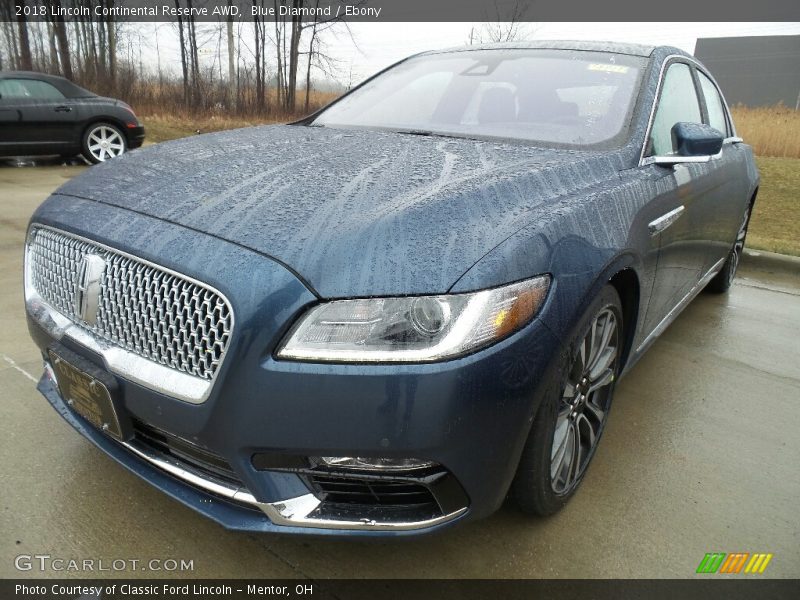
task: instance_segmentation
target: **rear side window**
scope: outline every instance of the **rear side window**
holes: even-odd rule
[[[699,104],[690,67],[683,63],[673,63],[667,70],[662,85],[662,90],[652,127],[650,153],[656,155],[668,155],[674,152],[671,134],[672,127],[679,122],[686,122],[703,123]]]
[[[50,84],[39,80],[21,79],[6,79],[0,81],[0,93],[3,99],[22,98],[37,100],[52,100],[63,99],[64,95],[56,88]]]
[[[709,78],[701,72],[697,71],[708,111],[709,125],[713,127],[722,133],[727,137],[728,133],[727,121],[725,115],[725,111],[723,103],[717,88]]]

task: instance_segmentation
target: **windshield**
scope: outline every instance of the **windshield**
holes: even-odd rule
[[[313,121],[313,125],[368,128],[469,137],[498,137],[570,146],[617,145],[626,135],[645,58],[617,54],[564,50],[524,50],[496,49],[425,55],[409,59],[379,75],[327,109]]]

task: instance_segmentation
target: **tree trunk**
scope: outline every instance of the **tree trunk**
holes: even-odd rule
[[[226,25],[227,29],[228,72],[228,80],[227,95],[229,108],[236,110],[237,98],[237,93],[234,87],[236,74],[235,69],[234,39],[233,26],[233,16],[229,14]],[[232,6],[232,0],[228,1],[229,10]]]
[[[27,17],[22,14],[18,16],[17,20],[19,43],[19,65],[21,70],[32,70],[33,68],[28,29]]]
[[[183,22],[182,17],[178,14],[177,19],[179,35],[179,39],[181,54],[181,61],[183,81],[183,88],[184,104],[188,107],[189,103],[188,70]],[[181,10],[179,0],[174,0],[176,9]]]
[[[261,18],[255,15],[254,20],[255,56],[255,67],[256,89],[255,106],[258,113],[263,114],[266,108],[266,89],[265,74],[266,52],[265,44],[267,23]],[[253,5],[256,6],[256,0],[253,0]]]
[[[294,112],[296,108],[296,95],[297,77],[299,58],[299,46],[302,33],[302,18],[299,16],[292,16],[291,27],[291,35],[289,47],[289,72],[287,86],[287,94],[286,109],[290,112]],[[299,9],[303,7],[304,0],[293,0],[293,6]]]
[[[45,69],[48,63],[48,56],[45,50],[44,42],[42,32],[41,23],[37,22],[35,25],[35,31],[33,36],[35,53],[34,54],[34,58],[33,65],[36,70],[41,70]]]
[[[99,68],[97,48],[97,42],[95,34],[94,22],[88,19],[87,24],[87,32],[89,47],[89,55],[91,67],[91,71],[95,82],[97,82],[100,73]]]
[[[313,23],[311,35],[309,42],[307,70],[306,71],[306,81],[305,100],[304,113],[309,114],[310,102],[311,74],[314,53],[314,44],[317,32],[318,18],[315,11],[314,23]],[[319,0],[317,0],[315,9],[319,7]]]
[[[116,84],[117,68],[117,47],[116,24],[113,15],[109,15],[106,21],[108,48],[108,60],[110,84],[113,90]],[[108,8],[114,8],[114,0],[108,0]]]
[[[12,28],[11,5],[7,3],[0,3],[0,26],[2,30],[9,59],[8,69],[13,71],[16,67],[15,62],[15,57],[19,55],[16,44],[16,40]]]
[[[64,19],[60,16],[61,4],[60,0],[53,0],[53,5],[59,11],[59,15],[53,17],[53,26],[55,31],[55,35],[58,45],[58,53],[60,57],[61,71],[64,77],[71,80],[73,79],[73,73],[70,49]]]
[[[188,34],[191,75],[192,82],[190,87],[191,91],[191,102],[193,108],[197,108],[201,100],[200,87],[200,76],[199,69],[198,50],[196,36],[196,29],[194,16],[190,13],[188,17]],[[187,0],[187,7],[190,12],[193,7],[192,0]]]
[[[274,8],[275,40],[277,68],[276,73],[277,101],[279,107],[283,108],[285,104],[284,100],[285,96],[283,52],[282,51],[283,45],[282,41],[285,35],[285,23],[278,17],[278,0],[274,0],[273,4]]]
[[[48,68],[51,73],[60,73],[61,69],[59,63],[59,55],[56,44],[55,26],[51,21],[47,21],[47,28],[49,47],[49,57]]]

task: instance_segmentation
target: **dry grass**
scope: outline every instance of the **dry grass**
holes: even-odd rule
[[[800,158],[800,112],[781,105],[770,107],[749,108],[739,105],[732,109],[734,122],[738,133],[746,142],[753,147],[756,155],[766,157],[779,157]]]
[[[206,133],[264,124],[284,122],[291,120],[271,117],[251,118],[210,115],[205,116],[158,113],[138,115],[145,126],[147,143],[156,143],[189,136],[199,133]]]
[[[798,234],[800,215],[798,208],[798,194],[800,190],[800,160],[793,158],[758,157],[757,162],[761,177],[761,184],[747,238],[747,247],[786,254],[800,256],[800,238]]]
[[[142,101],[135,105],[136,113],[145,125],[148,143],[156,143],[192,135],[264,124],[284,123],[297,120],[321,108],[336,98],[339,94],[311,91],[308,111],[304,110],[305,99],[304,92],[300,91],[297,103],[301,108],[293,113],[271,110],[264,112],[243,109],[237,114],[233,114],[223,106],[201,110],[188,111],[179,107],[177,102],[150,102]],[[269,90],[267,97],[267,106],[276,107],[275,90]]]

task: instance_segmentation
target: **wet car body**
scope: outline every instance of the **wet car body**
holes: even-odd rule
[[[758,180],[749,148],[731,134],[713,163],[645,164],[643,147],[664,67],[672,61],[696,62],[677,49],[571,43],[566,48],[641,56],[646,64],[626,143],[615,149],[576,150],[493,139],[471,139],[295,125],[254,128],[175,141],[94,169],[64,185],[34,213],[30,227],[60,232],[206,284],[228,300],[234,319],[223,360],[203,395],[187,398],[110,362],[107,342],[88,339],[80,322],[53,321],[49,307],[28,301],[30,331],[46,357],[55,342],[63,356],[85,358],[101,372],[112,374],[121,415],[131,420],[124,445],[95,429],[65,405],[50,365],[38,387],[75,428],[119,462],[177,499],[232,529],[320,534],[383,535],[429,532],[465,519],[486,516],[498,508],[506,496],[533,421],[575,321],[593,297],[611,281],[619,291],[627,324],[622,360],[627,371],[675,315],[719,269],[731,247],[744,210],[755,196]],[[466,293],[523,280],[548,273],[551,285],[536,317],[516,333],[494,344],[449,360],[406,364],[352,364],[279,359],[275,352],[299,318],[315,305],[332,299]],[[438,466],[412,475],[322,470],[307,457],[352,455],[426,459]],[[355,483],[379,500],[363,504],[326,501]],[[687,214],[662,233],[652,226],[682,202]],[[380,501],[396,493],[414,496],[414,507],[387,507]]]

